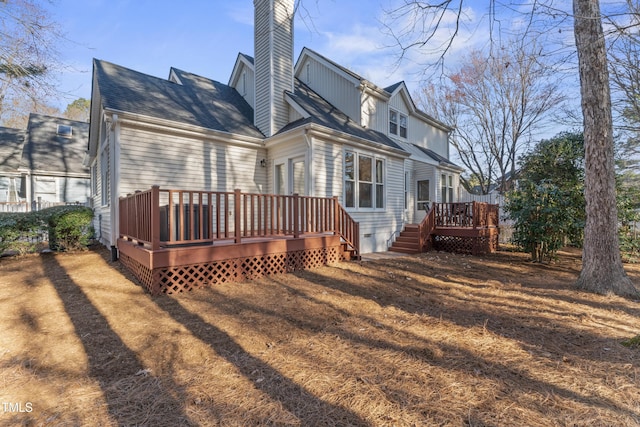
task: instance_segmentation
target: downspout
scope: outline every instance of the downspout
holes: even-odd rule
[[[26,192],[26,200],[28,204],[27,211],[31,211],[36,209],[33,209],[32,191],[33,187],[33,181],[30,169],[26,174],[25,180]]]
[[[117,114],[112,114],[112,125],[111,138],[108,139],[111,146],[109,151],[110,177],[110,198],[111,234],[110,238],[111,248],[111,260],[114,261],[118,259],[117,244],[117,240],[119,236],[119,211],[118,196],[119,192],[118,185],[118,170],[119,166],[117,161],[120,157],[120,125]]]
[[[308,158],[308,162],[307,173],[309,177],[308,182],[309,196],[315,197],[315,181],[313,172],[314,168],[312,167],[313,155],[313,151],[312,138],[309,137],[308,132],[308,126],[304,132],[304,139],[308,148],[307,152]]]

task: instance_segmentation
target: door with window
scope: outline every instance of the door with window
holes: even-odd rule
[[[307,195],[306,184],[306,174],[305,161],[304,157],[297,157],[299,158],[285,159],[279,159],[274,162],[274,168],[273,172],[274,176],[274,193],[278,195],[291,195],[296,193],[300,195]]]

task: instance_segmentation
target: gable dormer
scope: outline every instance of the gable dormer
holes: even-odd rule
[[[341,66],[312,50],[304,47],[295,66],[295,77],[304,83],[330,103],[344,113],[352,120],[357,123],[361,123],[360,104],[360,88],[361,78],[356,74]]]
[[[182,82],[179,76],[178,75],[177,70],[172,67],[170,70],[169,78],[168,79],[169,81],[177,84],[182,85]]]
[[[404,82],[399,82],[386,89],[390,94],[388,106],[389,122],[387,131],[390,137],[394,137],[403,140],[409,140],[409,118],[412,113],[415,113],[416,109]]]
[[[289,115],[289,109],[285,99],[285,92],[293,92],[293,26],[294,0],[254,0],[254,11],[255,15],[254,30],[254,38],[255,96],[254,121],[256,126],[269,138],[288,123]]]
[[[234,66],[228,85],[236,89],[252,108],[255,109],[255,75],[254,58],[248,55],[241,53],[239,53]]]

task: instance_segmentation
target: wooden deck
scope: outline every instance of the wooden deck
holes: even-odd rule
[[[289,196],[242,193],[239,189],[232,192],[215,192],[161,189],[155,186],[150,190],[120,198],[120,236],[117,243],[120,260],[152,294],[181,292],[201,286],[230,281],[235,281],[334,264],[341,260],[359,257],[359,227],[334,198],[319,198],[294,195]]]
[[[161,189],[157,187],[119,199],[119,237],[117,245],[120,260],[151,294],[183,292],[201,286],[231,281],[243,281],[248,279],[335,264],[341,260],[359,258],[359,226],[334,198],[320,198],[295,195],[289,196],[242,193],[239,189],[232,192],[219,192]],[[389,250],[407,253],[423,252],[431,249],[477,254],[496,251],[498,242],[498,206],[475,202],[471,203],[434,203],[421,224],[408,225]]]
[[[498,224],[498,205],[478,202],[468,202],[464,203],[433,203],[421,224],[407,224],[390,249],[392,251],[407,253],[421,253],[432,249],[458,253],[465,253],[476,255],[495,252],[498,248],[499,229]]]

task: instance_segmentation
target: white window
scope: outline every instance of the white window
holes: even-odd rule
[[[405,138],[407,138],[407,130],[408,120],[407,116],[403,115],[404,114],[399,114],[400,122],[400,137]]]
[[[344,161],[344,203],[346,208],[367,209],[384,209],[385,205],[385,160],[368,154],[359,153],[351,151],[346,151]]]
[[[389,113],[390,120],[389,121],[389,133],[395,135],[399,136],[403,138],[407,138],[408,118],[407,116],[394,110],[390,110]]]
[[[349,151],[345,153],[344,174],[345,188],[344,190],[345,194],[344,199],[345,207],[350,208],[356,208],[355,199],[355,192],[355,153]]]
[[[57,135],[66,138],[71,138],[73,133],[72,128],[72,126],[66,125],[57,125]]]
[[[389,130],[390,134],[398,135],[398,113],[395,111],[391,110],[390,113],[390,117]]]
[[[98,185],[97,187],[98,182],[97,175],[97,163],[94,162],[90,169],[91,173],[91,181],[92,195],[96,195],[98,190]]]
[[[441,202],[446,203],[450,203],[454,202],[453,176],[454,175],[450,175],[442,174],[441,177]]]
[[[376,172],[375,189],[376,187],[375,200],[375,205],[378,210],[384,208],[384,161],[381,159],[375,159],[376,169],[375,167]]]

